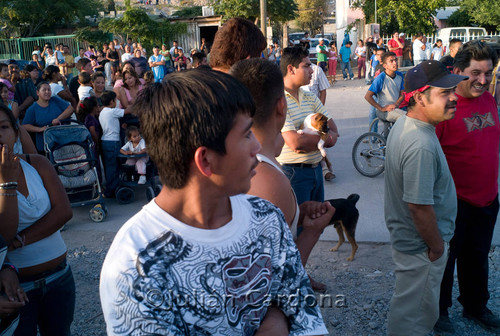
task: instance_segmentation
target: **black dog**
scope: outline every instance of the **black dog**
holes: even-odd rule
[[[329,223],[333,224],[337,231],[339,238],[338,244],[329,251],[337,251],[341,245],[345,242],[344,232],[352,248],[351,255],[347,260],[352,261],[358,248],[358,246],[355,240],[355,232],[359,216],[359,212],[356,206],[356,204],[360,197],[358,194],[350,194],[347,199],[344,198],[328,200],[330,203],[336,210]]]

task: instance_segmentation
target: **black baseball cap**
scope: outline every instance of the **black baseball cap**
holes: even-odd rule
[[[445,65],[438,61],[432,60],[424,61],[408,71],[405,76],[404,87],[406,93],[412,92],[426,86],[448,89],[457,86],[460,82],[469,78],[470,77],[454,74],[450,74],[446,68]]]

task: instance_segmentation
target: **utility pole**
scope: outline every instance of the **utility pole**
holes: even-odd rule
[[[267,42],[267,29],[266,25],[267,19],[267,1],[265,0],[260,0],[260,16],[261,26],[261,30]]]
[[[375,25],[377,22],[377,0],[375,0]]]

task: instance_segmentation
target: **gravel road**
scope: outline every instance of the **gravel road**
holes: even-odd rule
[[[350,253],[350,245],[343,245],[338,252],[328,252],[335,242],[320,241],[316,246],[311,255],[307,268],[308,272],[317,280],[327,284],[329,290],[324,296],[318,295],[318,300],[323,303],[322,313],[330,335],[361,336],[386,335],[386,318],[390,300],[394,286],[394,269],[389,244],[360,243],[358,252],[354,261],[350,262],[346,260]],[[62,232],[69,249],[68,259],[74,273],[76,284],[76,309],[72,332],[74,336],[83,336],[106,335],[104,321],[102,316],[98,290],[100,269],[114,234],[72,230]],[[490,299],[489,306],[496,314],[500,314],[500,246],[490,250]],[[450,316],[455,323],[458,335],[475,335],[488,336],[497,334],[488,332],[461,316],[461,306],[456,300],[457,286],[455,286],[453,307],[450,311]]]

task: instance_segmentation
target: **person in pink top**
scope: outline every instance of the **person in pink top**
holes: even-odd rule
[[[405,43],[403,38],[404,34],[405,33],[398,34],[398,32],[395,32],[392,39],[388,41],[388,50],[395,53],[398,63],[398,68],[402,67],[403,65],[403,53],[404,45]]]
[[[330,42],[330,48],[328,54],[328,78],[330,83],[332,83],[336,81],[335,76],[336,78],[337,58],[338,54],[337,53],[337,49],[334,42]]]
[[[455,118],[440,124],[436,127],[436,133],[446,157],[456,188],[458,204],[455,233],[450,243],[450,253],[441,286],[440,303],[440,317],[434,328],[436,332],[452,334],[455,330],[448,316],[448,309],[452,304],[452,295],[455,261],[457,265],[457,271],[460,294],[457,300],[463,305],[463,316],[472,320],[488,330],[500,330],[500,319],[486,307],[490,296],[488,289],[488,256],[499,208],[498,191],[500,133],[499,118],[495,100],[487,90],[492,78],[493,67],[497,60],[494,50],[480,41],[472,41],[465,44],[455,57],[453,73],[468,76],[468,80],[461,82],[456,89],[457,100]]]

